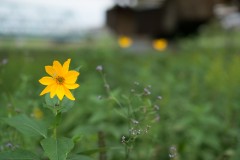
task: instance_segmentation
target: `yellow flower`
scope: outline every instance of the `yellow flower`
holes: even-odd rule
[[[153,48],[159,51],[162,51],[166,49],[168,44],[166,39],[157,39],[153,41]]]
[[[61,100],[63,99],[64,95],[71,100],[75,100],[75,99],[69,89],[75,89],[80,86],[78,85],[80,84],[76,84],[77,77],[78,77],[80,73],[76,71],[72,70],[69,71],[69,66],[71,59],[69,59],[65,62],[64,62],[63,66],[58,62],[60,61],[55,61],[53,62],[53,66],[45,66],[45,68],[46,72],[51,76],[46,76],[40,79],[39,82],[44,85],[46,85],[46,88],[40,93],[40,97],[41,96],[49,92],[50,92],[50,97],[52,98],[56,95]]]
[[[124,36],[120,36],[118,40],[118,43],[120,47],[125,48],[130,47],[132,44],[132,39],[130,37]]]
[[[43,113],[41,109],[37,107],[36,107],[33,109],[32,116],[37,119],[42,119],[43,115]]]

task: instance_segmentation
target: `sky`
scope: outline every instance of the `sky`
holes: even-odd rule
[[[24,5],[26,7],[33,7],[37,6],[51,8],[61,10],[70,10],[75,14],[76,20],[76,25],[80,25],[82,29],[87,28],[93,28],[102,26],[105,22],[105,11],[109,8],[113,6],[113,0],[4,0],[0,0],[0,4],[3,1],[12,2],[18,4]]]

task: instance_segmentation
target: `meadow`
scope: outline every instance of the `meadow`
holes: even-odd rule
[[[44,87],[37,81],[46,74],[43,66],[52,64],[53,60],[57,60],[62,63],[71,57],[71,67],[73,69],[81,65],[78,81],[80,87],[73,92],[76,99],[74,106],[62,115],[62,120],[58,130],[59,134],[74,140],[75,145],[69,156],[68,160],[74,160],[71,156],[80,155],[83,160],[99,159],[104,160],[110,159],[163,160],[238,160],[240,155],[240,117],[240,44],[238,31],[225,31],[210,26],[201,30],[199,35],[191,36],[177,39],[170,43],[169,48],[161,52],[150,49],[143,52],[137,53],[129,49],[123,49],[118,46],[115,37],[104,37],[69,46],[62,44],[41,45],[16,46],[9,42],[1,42],[0,53],[1,62],[0,69],[0,131],[0,160],[2,154],[23,148],[34,153],[43,160],[47,159],[38,141],[42,138],[38,136],[25,136],[17,129],[7,123],[5,119],[24,114],[31,118],[48,123],[52,118],[52,114],[47,108],[43,107],[44,97],[38,96]]]

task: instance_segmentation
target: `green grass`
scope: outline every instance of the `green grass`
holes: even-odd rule
[[[119,49],[114,42],[114,39],[105,39],[101,42],[96,41],[73,47],[54,46],[42,47],[4,47],[0,48],[0,57],[8,59],[8,64],[0,66],[0,101],[1,107],[0,116],[5,117],[20,113],[26,113],[30,116],[34,107],[40,107],[44,112],[44,118],[49,118],[51,114],[42,107],[43,97],[38,97],[43,87],[37,81],[45,75],[44,66],[51,65],[54,59],[64,62],[68,58],[72,59],[71,68],[81,65],[81,74],[78,81],[82,86],[74,92],[76,99],[76,105],[64,116],[60,130],[61,134],[71,137],[77,134],[82,136],[82,140],[74,150],[78,152],[98,147],[97,136],[99,131],[104,132],[106,145],[110,148],[107,152],[109,159],[124,159],[124,146],[120,143],[121,136],[128,133],[126,121],[114,111],[114,104],[110,101],[98,100],[97,96],[107,97],[101,77],[95,69],[97,65],[102,65],[108,81],[113,93],[122,101],[122,95],[128,95],[135,81],[139,82],[142,87],[151,86],[152,97],[162,96],[163,98],[160,103],[160,121],[152,125],[148,134],[142,135],[138,138],[131,154],[131,159],[148,159],[165,160],[169,159],[169,149],[172,145],[177,147],[177,152],[179,160],[221,160],[226,159],[237,160],[240,154],[239,130],[240,122],[239,116],[240,112],[240,57],[239,53],[240,49],[234,35],[234,42],[230,43],[229,39],[224,32],[220,32],[204,30],[198,37],[191,37],[179,40],[174,48],[161,53],[151,51],[140,54],[132,54],[131,51]],[[27,140],[23,140],[18,136],[11,135],[12,129],[8,128],[9,134],[0,132],[0,147],[10,141],[21,146],[36,145]],[[7,127],[2,124],[2,129]]]

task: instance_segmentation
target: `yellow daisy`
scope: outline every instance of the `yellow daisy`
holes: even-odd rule
[[[131,46],[132,44],[132,39],[130,37],[126,36],[120,36],[118,40],[118,42],[119,46],[123,48],[127,48]]]
[[[33,109],[32,116],[37,119],[42,119],[43,115],[43,112],[40,108],[36,107]]]
[[[159,51],[162,51],[166,49],[168,45],[168,43],[166,39],[157,39],[153,41],[153,48]]]
[[[75,100],[74,96],[72,94],[69,90],[70,89],[75,89],[79,87],[79,84],[76,83],[77,77],[78,77],[80,73],[76,71],[72,70],[69,71],[69,66],[71,59],[68,59],[65,63],[64,61],[63,67],[60,63],[60,62],[55,60],[53,63],[53,66],[45,66],[45,68],[46,72],[51,76],[46,76],[41,78],[39,81],[41,84],[46,85],[46,87],[40,94],[40,96],[50,92],[50,97],[52,98],[56,95],[61,100],[63,99],[64,95],[71,100]]]

